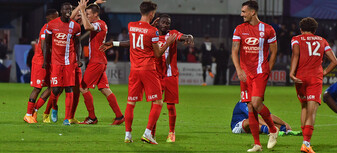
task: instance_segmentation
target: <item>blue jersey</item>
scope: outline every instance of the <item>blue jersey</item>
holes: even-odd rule
[[[327,88],[326,91],[327,92],[329,93],[332,98],[336,101],[337,99],[337,83],[334,83],[334,84]]]
[[[245,119],[248,119],[248,110],[247,103],[242,103],[244,102],[239,101],[236,105],[233,111],[232,119],[231,123],[231,127],[232,131],[233,129],[237,123]]]

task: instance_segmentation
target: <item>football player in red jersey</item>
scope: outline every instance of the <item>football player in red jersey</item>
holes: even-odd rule
[[[178,86],[179,78],[178,80],[179,73],[177,65],[177,41],[183,41],[187,44],[192,44],[194,43],[192,35],[187,35],[180,32],[176,30],[170,30],[171,22],[171,17],[166,14],[162,14],[159,18],[157,23],[157,27],[159,31],[159,41],[158,43],[161,48],[166,43],[166,39],[170,36],[176,34],[177,36],[175,40],[166,50],[164,54],[160,57],[156,59],[156,66],[157,72],[161,81],[162,89],[165,93],[165,97],[163,101],[167,103],[167,107],[169,116],[169,125],[170,129],[169,134],[166,141],[169,142],[175,142],[175,131],[176,115],[176,111],[175,104],[179,104]],[[155,126],[152,132],[154,136]]]
[[[71,107],[73,100],[73,95],[72,88],[75,84],[75,68],[76,64],[75,55],[79,59],[79,37],[81,33],[80,25],[73,20],[70,19],[72,9],[72,5],[69,3],[64,3],[61,7],[61,17],[55,19],[49,22],[47,26],[46,33],[46,47],[44,47],[44,60],[43,67],[45,67],[48,62],[47,58],[51,48],[51,73],[50,78],[52,90],[51,95],[53,105],[57,102],[57,97],[61,92],[64,87],[66,94],[66,100],[65,119],[63,122],[64,125],[70,125],[69,119],[71,119],[70,116]],[[78,61],[78,67],[83,64]]]
[[[337,60],[327,41],[323,38],[319,36],[314,35],[318,26],[318,24],[314,18],[307,17],[301,20],[299,24],[301,33],[301,35],[295,36],[293,37],[291,42],[292,46],[292,52],[291,67],[289,76],[295,83],[298,98],[301,103],[301,125],[303,136],[303,143],[301,147],[301,152],[314,153],[313,149],[310,145],[310,141],[314,128],[316,113],[318,108],[321,103],[321,99],[323,76],[327,74],[334,69],[337,64]],[[322,65],[322,60],[325,53],[330,61],[331,61],[327,68],[323,70]]]
[[[259,113],[268,126],[270,131],[267,148],[273,148],[277,142],[278,130],[275,126],[270,115],[269,109],[263,104],[265,90],[270,72],[273,67],[277,53],[277,49],[276,34],[272,26],[262,22],[258,19],[258,5],[256,1],[247,1],[242,4],[241,15],[244,19],[244,23],[237,26],[234,31],[232,47],[232,58],[240,81],[241,91],[241,101],[248,103],[249,114],[248,112],[250,129],[254,139],[254,147],[246,151],[251,152],[262,151],[262,147],[259,138],[259,128],[258,115]],[[268,62],[269,49],[271,53],[269,61]],[[240,62],[239,59],[239,50],[240,52]]]
[[[165,93],[165,98],[164,100],[167,104],[167,108],[169,112],[169,123],[170,129],[169,134],[167,138],[167,142],[175,142],[175,133],[176,113],[175,104],[179,104],[178,87],[178,82],[179,82],[178,78],[179,74],[177,64],[177,41],[183,41],[187,44],[193,44],[193,36],[180,33],[176,30],[170,30],[171,21],[171,17],[167,14],[163,14],[154,21],[153,25],[156,25],[159,31],[159,41],[158,43],[161,48],[166,44],[166,40],[172,35],[176,35],[176,38],[172,44],[166,49],[164,54],[160,57],[156,59],[156,70],[160,80],[162,89]],[[112,47],[113,47],[113,43],[109,42],[100,47],[102,51],[104,51]],[[115,41],[115,43],[120,43],[120,46],[125,47],[129,47],[130,45],[129,41],[125,42],[119,42]],[[151,132],[154,137],[155,131],[155,125]]]
[[[131,129],[133,118],[133,112],[137,101],[142,101],[143,92],[145,91],[147,101],[152,101],[153,103],[150,113],[147,127],[141,139],[143,141],[152,144],[158,144],[153,138],[151,132],[157,121],[160,115],[161,109],[163,104],[162,99],[162,95],[160,82],[158,74],[156,70],[155,59],[161,57],[165,51],[175,40],[177,35],[175,34],[168,37],[165,44],[160,48],[158,44],[159,38],[159,33],[157,29],[149,24],[154,17],[156,12],[157,5],[150,1],[145,1],[140,4],[140,11],[142,16],[139,22],[129,22],[128,27],[130,41],[120,42],[110,42],[105,44],[100,47],[100,50],[104,51],[113,46],[130,46],[130,55],[131,67],[129,79],[128,96],[128,100],[125,115],[125,126],[126,128],[125,143],[133,143],[131,134],[132,128]]]
[[[45,69],[42,68],[43,60],[44,60],[43,55],[42,48],[44,43],[45,37],[45,33],[44,33],[47,24],[45,24],[41,29],[40,31],[38,44],[35,50],[34,56],[32,62],[31,82],[31,86],[35,88],[33,90],[31,93],[28,104],[27,108],[27,112],[25,116],[24,115],[24,120],[28,123],[37,123],[37,111],[45,102],[48,98],[50,94],[49,72],[49,68]],[[47,22],[48,22],[58,17],[58,13],[57,10],[53,9],[49,9],[46,13],[46,18]],[[48,123],[50,122],[49,117],[49,112],[47,115],[46,112],[43,116],[43,122],[47,122]],[[48,87],[41,95],[38,101],[35,103],[36,99],[38,95],[41,91],[42,87]]]
[[[99,51],[99,47],[105,42],[106,35],[108,30],[106,23],[99,18],[100,9],[97,4],[91,4],[86,7],[87,1],[81,0],[79,6],[80,4],[80,9],[83,14],[82,19],[83,25],[86,30],[90,31],[89,48],[89,63],[84,74],[81,84],[80,90],[84,98],[85,104],[90,115],[82,122],[79,124],[96,124],[98,120],[97,119],[94,111],[93,98],[88,88],[94,89],[96,85],[101,92],[101,93],[106,96],[110,106],[114,112],[116,117],[111,125],[118,125],[124,122],[124,117],[118,105],[117,100],[115,96],[110,89],[106,73],[107,61],[106,56],[104,52]]]

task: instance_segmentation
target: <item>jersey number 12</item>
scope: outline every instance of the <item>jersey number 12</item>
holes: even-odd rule
[[[139,34],[138,38],[137,39],[137,43],[135,43],[136,35],[135,33],[132,33],[132,35],[133,39],[132,37],[133,43],[133,48],[134,50],[137,46],[138,48],[141,47],[139,48],[144,49],[143,40],[143,34]]]
[[[316,52],[318,51],[320,47],[320,43],[317,41],[316,41],[311,44],[311,42],[306,42],[306,43],[308,46],[309,56],[319,56],[322,54]],[[316,46],[313,52],[312,50],[312,46]]]

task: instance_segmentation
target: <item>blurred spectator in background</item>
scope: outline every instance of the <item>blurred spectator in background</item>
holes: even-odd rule
[[[129,48],[127,47],[119,47],[118,50],[115,51],[119,51],[118,55],[120,56],[118,57],[120,61],[129,61]],[[129,40],[129,36],[126,28],[122,28],[122,32],[118,35],[118,41],[127,41]]]
[[[7,57],[7,44],[5,39],[0,39],[0,59],[6,59]]]
[[[33,47],[29,50],[26,61],[26,65],[30,68],[30,71],[32,66],[32,61],[35,51],[36,45],[36,41],[31,41],[31,47]]]
[[[291,37],[289,36],[289,32],[285,24],[283,24],[282,23],[281,28],[279,31],[279,35],[278,39],[279,43],[279,48],[277,60],[276,62],[279,63],[288,63],[288,60],[290,56],[290,42]]]
[[[198,62],[197,57],[197,52],[195,46],[194,48],[194,44],[190,44],[185,48],[184,52],[184,56],[186,60],[184,61],[194,63]]]
[[[209,38],[208,34],[207,36],[206,34],[204,43],[201,46],[201,50],[200,48],[202,55],[200,56],[202,56],[201,60],[202,64],[203,76],[203,81],[202,85],[204,86],[208,85],[206,83],[206,69],[211,78],[215,77],[214,76],[211,70],[212,70],[212,61],[213,55],[216,49],[214,45]]]
[[[294,22],[293,24],[292,22],[291,27],[289,31],[289,39],[290,37],[289,41],[292,41],[290,39],[295,36],[299,35],[300,34],[299,29],[298,29],[296,24]]]
[[[227,82],[226,75],[227,77],[227,68],[229,56],[229,51],[225,49],[224,43],[221,43],[219,49],[216,51],[214,56],[216,60],[216,72],[214,81],[214,85],[225,85]]]
[[[274,17],[273,22],[271,25],[274,29],[277,35],[279,34],[281,28],[281,24],[280,26],[279,22],[277,18],[275,18]]]

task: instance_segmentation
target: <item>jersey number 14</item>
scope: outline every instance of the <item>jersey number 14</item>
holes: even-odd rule
[[[132,37],[133,43],[133,49],[137,48],[135,47],[139,48],[140,47],[142,49],[144,49],[143,40],[143,34],[139,34],[138,38],[137,39],[137,43],[135,43],[136,41],[135,42],[136,37],[135,39],[136,35],[135,33],[132,33],[132,35],[133,39]]]

